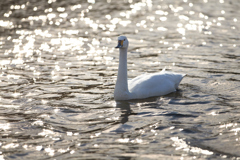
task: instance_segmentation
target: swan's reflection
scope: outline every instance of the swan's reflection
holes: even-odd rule
[[[116,101],[116,108],[120,108],[121,110],[120,123],[124,124],[124,123],[128,122],[128,117],[131,115],[136,115],[136,113],[133,113],[133,112],[130,107],[130,102],[126,101]]]

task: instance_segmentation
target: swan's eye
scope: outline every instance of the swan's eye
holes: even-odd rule
[[[124,40],[125,42],[125,39]]]

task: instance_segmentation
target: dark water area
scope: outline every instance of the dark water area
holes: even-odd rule
[[[100,1],[90,0],[86,1],[72,0],[33,0],[5,1],[1,0],[0,5],[0,152],[0,159],[173,159],[240,159],[240,37],[240,1],[226,0],[150,0]],[[113,92],[116,80],[118,67],[118,52],[115,48],[118,35],[126,35],[130,42],[128,58],[128,71],[129,79],[146,72],[151,73],[157,72],[164,68],[169,71],[188,74],[182,81],[177,92],[168,95],[140,100],[122,101],[116,102],[113,97]]]

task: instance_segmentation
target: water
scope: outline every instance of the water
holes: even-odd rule
[[[112,1],[100,1],[88,0],[88,2],[51,0],[43,0],[1,1],[0,20],[0,61],[1,65],[0,80],[0,159],[140,159],[240,159],[240,139],[240,99],[239,41],[240,1],[222,0],[190,0],[176,1],[172,0]],[[116,80],[118,63],[118,51],[114,48],[117,44],[118,35],[126,35],[130,42],[128,58],[129,79],[146,72],[156,72],[166,67],[167,70],[187,74],[181,83],[177,92],[165,96],[122,102],[115,102],[113,96],[114,85]]]

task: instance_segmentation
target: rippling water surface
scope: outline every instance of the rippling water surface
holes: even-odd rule
[[[0,9],[0,150],[0,159],[93,159],[97,158],[120,159],[132,158],[143,159],[240,159],[240,154],[240,69],[240,36],[240,2],[231,0],[152,0],[98,1],[90,0],[86,1],[72,0],[22,0],[20,1],[0,1]],[[120,102],[114,101],[113,92],[117,74],[118,62],[118,52],[115,48],[118,35],[125,35],[129,38],[130,44],[128,59],[129,79],[146,72],[158,72],[166,66],[166,70],[188,74],[181,83],[177,92],[164,96],[140,100]]]

